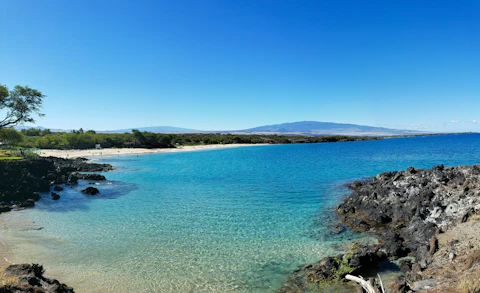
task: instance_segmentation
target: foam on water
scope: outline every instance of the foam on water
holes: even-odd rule
[[[85,196],[78,191],[88,186],[86,182],[62,192],[60,201],[50,200],[46,194],[34,209],[2,214],[6,225],[0,234],[9,247],[8,258],[14,262],[40,262],[47,268],[47,274],[75,287],[76,292],[274,292],[284,282],[290,271],[300,264],[315,261],[326,255],[337,253],[341,243],[365,237],[347,231],[338,235],[332,232],[334,221],[334,208],[349,191],[342,185],[351,180],[375,175],[382,171],[404,169],[411,165],[418,167],[429,167],[441,163],[448,165],[480,163],[479,135],[463,135],[327,144],[301,145],[281,145],[196,152],[108,158],[104,161],[115,165],[119,169],[105,174],[110,181],[97,184],[103,195],[96,197]]]

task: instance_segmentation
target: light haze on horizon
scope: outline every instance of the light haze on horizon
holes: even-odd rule
[[[480,132],[480,1],[474,1],[230,1],[124,1],[62,1],[4,0],[0,7],[0,83],[12,88],[16,84],[32,86],[47,95],[44,104],[45,117],[37,120],[37,124],[48,128],[105,130],[167,125],[202,130],[231,130],[296,121],[320,121],[437,132]]]

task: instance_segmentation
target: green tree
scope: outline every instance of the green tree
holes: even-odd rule
[[[21,131],[23,135],[28,136],[41,136],[42,132],[40,129],[32,128],[28,128],[30,129],[22,129]]]
[[[45,129],[41,131],[41,135],[43,136],[47,135],[52,134],[52,133],[50,129]]]
[[[19,132],[12,128],[0,128],[0,141],[4,141],[8,143],[10,145],[16,145],[23,141],[23,135]]]
[[[13,90],[9,91],[7,87],[0,84],[0,113],[5,113],[3,118],[0,118],[0,129],[4,128],[8,126],[12,126],[27,122],[28,123],[34,123],[35,121],[32,116],[35,115],[41,116],[45,115],[40,112],[44,96],[40,91],[31,88],[27,86],[21,86],[19,85],[15,86]]]
[[[141,146],[145,144],[146,140],[146,139],[143,133],[136,129],[134,129],[133,128],[132,133],[135,139],[135,145],[137,146]]]

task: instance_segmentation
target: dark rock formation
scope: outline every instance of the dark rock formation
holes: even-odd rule
[[[386,255],[375,246],[369,246],[354,244],[351,248],[349,252],[332,257],[328,256],[313,264],[304,265],[295,270],[287,283],[280,288],[279,292],[304,292],[317,291],[318,287],[323,287],[335,284],[337,287],[342,286],[342,282],[347,274],[360,275],[366,276],[373,270],[377,269],[379,262],[386,259]],[[341,291],[345,291],[344,287]],[[292,288],[296,288],[294,291]],[[312,285],[317,287],[312,287]]]
[[[76,177],[77,175],[78,179],[89,180],[98,181],[102,181],[106,180],[105,176],[98,174],[78,174],[77,172]]]
[[[25,201],[20,203],[19,206],[22,207],[33,207],[35,205],[35,201],[32,199],[28,199]]]
[[[95,195],[99,193],[99,190],[97,188],[93,187],[88,187],[80,192],[82,192],[82,193],[91,195]]]
[[[5,279],[9,279],[7,283],[0,288],[0,292],[11,293],[31,292],[40,293],[74,293],[74,290],[70,287],[54,279],[50,279],[43,276],[44,271],[43,266],[36,264],[18,264],[16,265],[11,265],[5,270],[4,275]]]
[[[63,190],[63,188],[57,185],[58,186],[54,186],[53,190],[58,192]]]
[[[11,210],[11,206],[5,202],[0,202],[0,213],[3,212],[7,212]]]
[[[112,169],[111,165],[90,163],[86,162],[86,159],[62,159],[50,157],[16,161],[0,161],[0,213],[9,211],[13,208],[18,207],[33,207],[36,200],[40,199],[39,192],[49,192],[51,186],[56,185],[53,190],[58,192],[64,189],[56,184],[76,184],[81,177],[90,180],[105,180],[104,176],[96,174],[92,174],[82,175],[77,172],[104,172]],[[43,275],[43,266],[36,264],[24,264],[20,265],[11,265],[5,271],[4,276],[4,280],[9,280],[0,289],[0,293],[38,292],[73,293],[73,289],[52,279],[45,278]],[[99,193],[98,189],[89,186],[85,191],[92,195]],[[53,200],[57,200],[61,197],[57,193],[53,192],[51,194]]]
[[[39,198],[40,200],[39,192],[46,192],[50,191],[50,186],[60,184],[76,184],[79,178],[77,172],[104,172],[112,169],[111,165],[105,164],[89,163],[84,158],[74,159],[65,159],[50,157],[48,158],[38,158],[26,160],[12,161],[0,161],[0,212],[8,211],[15,207],[32,207]],[[56,186],[55,191],[60,191],[62,187]]]
[[[406,278],[392,285],[392,292],[404,292],[408,290],[408,284],[416,284],[420,287],[432,286],[432,280],[422,280],[422,271],[432,262],[432,257],[438,249],[438,242],[436,235],[452,223],[465,221],[474,214],[480,214],[480,165],[451,167],[440,165],[428,170],[418,169],[411,167],[404,171],[382,173],[368,181],[356,181],[349,185],[355,191],[336,210],[340,220],[346,227],[359,232],[373,232],[379,239],[379,244],[366,247],[357,246],[349,253],[335,257],[327,257],[314,264],[302,266],[294,272],[289,282],[282,288],[300,288],[297,292],[307,292],[307,283],[317,283],[343,279],[345,270],[353,274],[362,274],[364,268],[374,268],[382,259],[396,259],[406,256],[413,256],[416,261],[401,261],[400,268]]]
[[[416,257],[417,262],[424,268],[428,263],[428,257],[435,252],[437,243],[434,236],[437,230],[459,219],[467,218],[480,208],[480,165],[468,167],[462,166],[448,169],[441,165],[428,170],[415,169],[411,166],[405,171],[381,173],[370,181],[355,182],[350,185],[355,192],[340,205],[337,210],[341,221],[347,226],[356,231],[376,231],[383,243],[383,247],[389,258],[396,258],[411,254]]]

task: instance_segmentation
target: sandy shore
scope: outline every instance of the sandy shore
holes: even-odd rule
[[[8,229],[8,227],[4,218],[4,215],[0,215],[0,232],[1,230],[0,237],[0,275],[2,275],[4,270],[10,265],[12,264],[7,259],[7,246],[5,243],[5,238],[4,234],[6,229]]]
[[[73,158],[84,157],[86,158],[101,157],[123,155],[135,155],[148,154],[165,153],[189,151],[193,151],[217,149],[253,146],[263,146],[268,144],[218,144],[214,145],[183,146],[175,148],[148,149],[142,148],[120,148],[98,149],[76,150],[42,150],[37,152],[40,156],[47,157],[52,156],[62,158]]]

